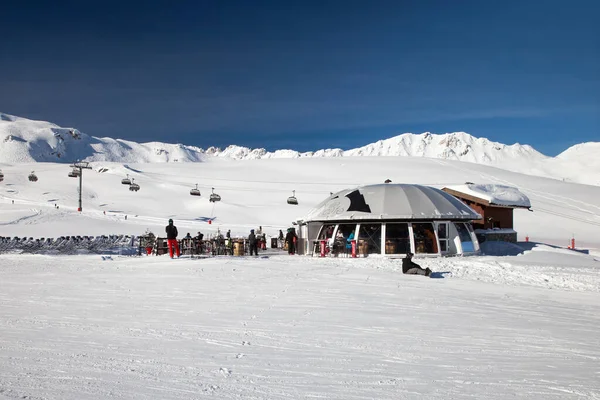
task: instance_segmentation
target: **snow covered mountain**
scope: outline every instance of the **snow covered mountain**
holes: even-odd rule
[[[0,162],[7,163],[46,162],[72,162],[76,160],[98,161],[133,162],[157,162],[200,161],[204,151],[196,147],[177,144],[169,144],[154,142],[140,144],[135,142],[109,138],[100,138],[89,136],[74,128],[66,128],[44,121],[36,121],[0,113]]]
[[[345,151],[341,149],[325,149],[312,152],[299,152],[292,150],[278,150],[270,153],[263,148],[255,149],[233,145],[223,149],[211,147],[205,150],[199,147],[155,142],[140,144],[135,142],[109,138],[101,138],[89,136],[74,128],[64,128],[48,122],[31,120],[0,113],[0,139],[3,143],[0,153],[0,161],[8,163],[33,162],[70,162],[76,159],[92,161],[137,162],[199,162],[206,156],[214,156],[238,159],[321,157],[367,156],[412,156],[436,158],[490,164],[509,159],[528,158],[543,159],[547,157],[527,145],[514,144],[509,146],[459,132],[441,135],[429,133],[417,134],[407,133],[358,148]]]
[[[595,155],[600,147],[600,143],[585,143],[574,146],[555,158],[546,156],[527,145],[516,144],[507,145],[476,137],[464,132],[441,134],[424,133],[420,134],[407,133],[350,150],[334,149],[324,149],[311,152],[300,152],[292,150],[277,150],[271,153],[262,148],[254,149],[233,145],[223,149],[212,147],[205,149],[194,146],[156,142],[140,143],[118,139],[89,136],[74,128],[65,128],[46,121],[36,121],[0,113],[0,162],[9,164],[32,162],[72,162],[76,160],[140,163],[151,162],[200,162],[209,157],[219,157],[239,160],[281,158],[380,156],[409,156],[461,161],[490,165],[518,172],[596,185],[600,184],[597,179],[600,164]],[[576,171],[572,176],[564,171]],[[568,163],[570,168],[563,168]]]

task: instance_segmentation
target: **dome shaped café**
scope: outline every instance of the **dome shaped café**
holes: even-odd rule
[[[358,256],[376,255],[393,256],[403,256],[409,252],[419,255],[430,255],[434,256],[478,253],[479,245],[472,226],[472,221],[480,219],[480,215],[455,197],[439,189],[427,186],[412,184],[387,184],[370,185],[347,189],[332,194],[315,207],[304,219],[296,221],[299,226],[299,243],[298,250],[299,254],[320,255],[320,245],[324,241],[332,254],[347,254],[351,252],[350,239],[356,240]]]

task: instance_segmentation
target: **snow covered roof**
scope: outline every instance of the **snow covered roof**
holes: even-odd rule
[[[316,206],[304,220],[305,222],[316,221],[363,220],[416,219],[452,220],[476,220],[482,218],[479,214],[456,198],[438,189],[426,186],[409,184],[378,184],[342,190],[332,195]]]
[[[462,185],[454,185],[446,187],[443,190],[451,194],[460,196],[462,194],[482,200],[491,205],[495,205],[515,207],[530,208],[531,204],[529,198],[517,188],[505,185],[491,184],[476,184],[468,182]]]

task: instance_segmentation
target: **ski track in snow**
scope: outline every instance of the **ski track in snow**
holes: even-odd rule
[[[600,206],[579,200],[570,197],[562,196],[543,191],[533,189],[530,187],[524,187],[508,180],[502,179],[496,176],[485,173],[479,173],[480,177],[487,182],[494,182],[500,184],[516,187],[518,188],[530,197],[534,193],[536,201],[544,201],[543,199],[551,200],[555,203],[547,202],[550,204],[559,204],[563,209],[567,209],[592,214],[597,217],[599,215],[587,208],[573,207],[573,203],[578,203],[590,208],[600,210]],[[468,172],[468,170],[454,164],[450,165],[446,162],[439,160],[435,160],[442,165],[443,165]]]
[[[600,391],[600,340],[597,335],[600,270],[586,257],[581,280],[574,282],[575,268],[533,265],[534,251],[518,257],[475,257],[417,260],[437,271],[451,272],[445,280],[401,275],[399,261],[373,257],[362,259],[325,259],[271,255],[268,259],[226,257],[170,260],[163,257],[116,257],[107,262],[96,256],[0,256],[0,398],[60,399],[179,399],[183,398],[260,399],[318,398],[337,399],[506,399],[567,399],[598,398]],[[570,283],[561,286],[559,277]]]
[[[554,215],[571,220],[576,220],[583,223],[588,223],[590,217],[597,221],[590,221],[594,225],[600,224],[600,206],[569,197],[558,195],[543,191],[534,189],[530,187],[524,187],[508,180],[503,179],[491,174],[480,172],[479,176],[485,181],[516,187],[518,188],[532,200],[532,207],[534,211],[537,209],[543,212],[551,212],[539,206],[539,202],[552,206],[558,206],[563,210],[568,210],[580,214],[585,215],[575,216],[563,213],[558,214],[552,213]],[[435,160],[441,165],[443,165],[467,172],[471,172],[465,168],[461,167],[454,164],[450,165],[446,162],[441,160]],[[578,207],[576,204],[582,204]]]
[[[34,220],[42,215],[42,211],[37,209],[33,209],[29,210],[31,214],[23,216],[11,221],[0,223],[0,226],[5,225],[14,225],[22,223],[30,224],[34,222],[31,221]]]

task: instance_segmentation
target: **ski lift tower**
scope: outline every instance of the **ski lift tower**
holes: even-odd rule
[[[82,178],[83,174],[82,173],[83,169],[92,169],[88,162],[76,162],[73,164],[69,166],[73,168],[73,171],[78,170],[79,174],[79,191],[78,189],[79,194],[79,198],[78,211],[81,212],[82,210]]]

